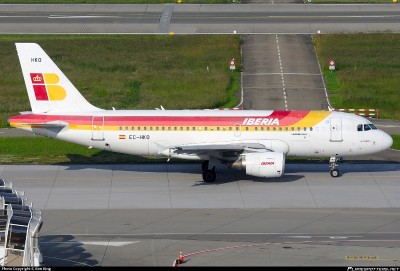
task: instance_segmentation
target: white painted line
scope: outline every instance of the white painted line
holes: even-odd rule
[[[85,263],[72,260],[59,258],[57,257],[43,256],[44,258],[55,259],[69,262],[76,263],[78,264],[92,267],[93,266]]]
[[[79,16],[61,15],[49,15],[48,19],[72,19],[89,18],[115,18],[119,16],[113,16],[95,15],[87,15]]]
[[[282,75],[282,73],[243,73],[244,76],[248,75],[250,76],[254,76],[271,75]],[[299,75],[316,76],[321,76],[321,74],[302,73],[283,73],[283,75]]]
[[[96,241],[68,241],[64,242],[41,242],[39,243],[48,244],[79,244],[90,245],[105,246],[120,247],[133,244],[139,243],[140,241]]]
[[[112,241],[106,242],[108,241],[81,241],[80,243],[87,245],[91,245],[106,246],[120,247],[137,243],[141,242],[139,241],[132,241],[128,242],[118,241]]]
[[[282,61],[280,52],[279,39],[277,34],[276,36],[276,42],[278,53],[278,58],[280,67],[282,83],[284,99],[285,109],[288,110],[287,99],[287,95],[285,87],[284,73],[283,72]]]

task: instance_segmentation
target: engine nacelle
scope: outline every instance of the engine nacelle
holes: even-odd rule
[[[264,152],[260,153],[248,153],[242,156],[231,165],[231,167],[236,169],[245,170],[247,175],[269,178],[270,177],[280,177],[284,174],[285,161],[285,157],[283,153],[275,152]]]

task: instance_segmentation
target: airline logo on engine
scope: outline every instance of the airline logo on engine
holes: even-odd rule
[[[273,161],[269,162],[265,161],[266,162],[261,162],[261,166],[274,165],[274,162]]]
[[[277,118],[247,118],[243,121],[242,125],[279,125],[279,119]]]

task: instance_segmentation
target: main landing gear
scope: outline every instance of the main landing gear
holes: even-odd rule
[[[340,176],[340,173],[338,169],[337,170],[338,164],[336,163],[342,160],[342,158],[334,157],[330,157],[329,163],[330,171],[330,175],[335,178]]]
[[[206,182],[213,182],[217,179],[216,178],[215,166],[212,167],[212,169],[209,169],[209,161],[207,160],[202,162],[202,173],[203,181]]]

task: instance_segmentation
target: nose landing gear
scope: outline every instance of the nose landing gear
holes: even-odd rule
[[[340,173],[338,169],[337,170],[338,165],[337,162],[342,161],[342,158],[341,158],[334,156],[335,157],[330,157],[329,163],[330,171],[330,175],[335,178],[340,176]]]

